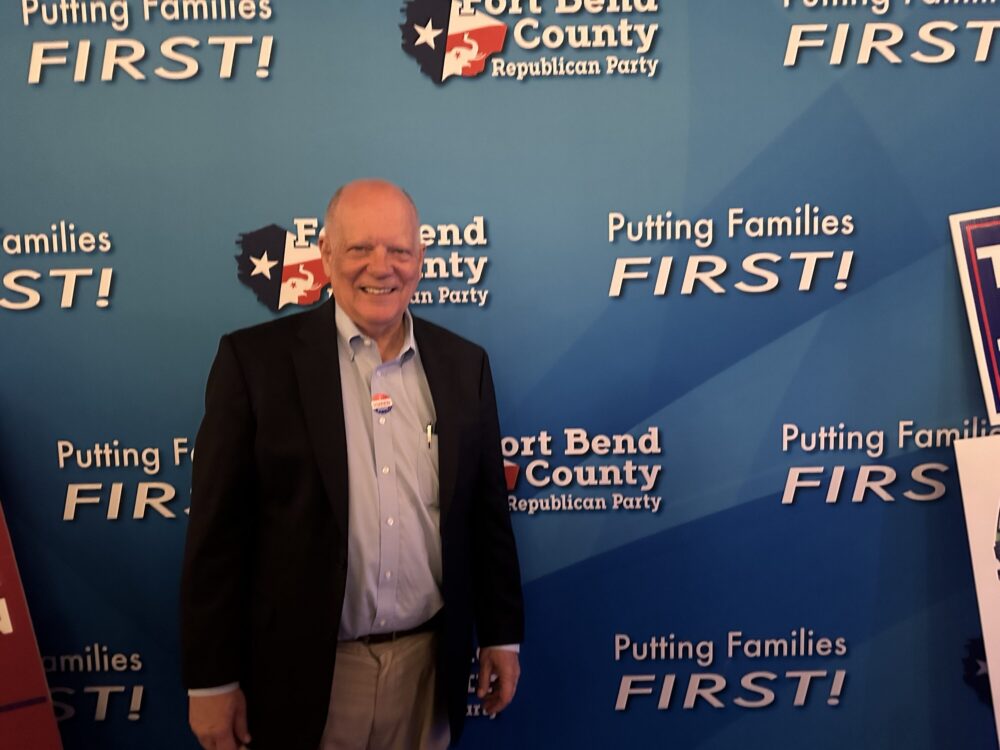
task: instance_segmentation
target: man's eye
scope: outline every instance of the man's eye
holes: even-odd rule
[[[394,254],[402,256],[408,256],[411,254],[411,250],[409,248],[399,247],[394,247],[389,250]]]

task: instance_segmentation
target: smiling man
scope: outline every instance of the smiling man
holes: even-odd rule
[[[488,713],[503,710],[513,697],[519,674],[517,648],[524,631],[517,557],[507,509],[494,390],[488,360],[483,349],[441,328],[411,316],[407,308],[419,279],[424,254],[416,209],[404,191],[385,181],[361,180],[339,189],[330,202],[320,246],[334,299],[317,309],[224,336],[208,381],[205,416],[199,431],[182,586],[182,646],[192,728],[205,750],[255,749],[444,748],[461,733],[474,631],[481,647],[478,691]]]
[[[424,250],[419,241],[419,223],[416,210],[407,195],[391,184],[377,181],[361,181],[344,187],[333,196],[327,211],[326,226],[319,241],[324,267],[330,279],[336,304],[362,332],[377,342],[383,361],[399,352],[407,328],[405,318],[407,307],[420,279]]]

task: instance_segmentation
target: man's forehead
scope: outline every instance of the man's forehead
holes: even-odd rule
[[[370,206],[360,211],[339,211],[331,227],[335,236],[352,244],[380,244],[409,245],[419,243],[419,229],[415,217],[408,213],[389,212]]]
[[[383,245],[387,247],[415,248],[418,243],[418,239],[416,233],[408,231],[382,232],[351,232],[342,228],[336,235],[340,241],[339,244],[345,247],[352,246],[372,246]]]
[[[417,211],[413,201],[406,192],[391,183],[377,180],[365,180],[347,184],[337,192],[329,205],[327,219],[340,219],[345,215],[350,215],[369,210],[397,212],[410,215],[416,221]]]

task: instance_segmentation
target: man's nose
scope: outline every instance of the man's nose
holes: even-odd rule
[[[376,245],[373,249],[368,259],[368,269],[370,273],[377,275],[388,275],[392,271],[390,262],[388,249],[382,245]]]

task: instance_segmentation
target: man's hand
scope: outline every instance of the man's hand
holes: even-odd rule
[[[482,702],[485,711],[490,714],[498,713],[508,706],[513,699],[520,673],[518,652],[510,650],[486,647],[480,650],[479,660],[480,666],[478,681],[477,695]]]
[[[189,697],[189,720],[190,726],[204,750],[238,750],[251,741],[247,725],[246,701],[242,690],[236,689],[218,695]]]

